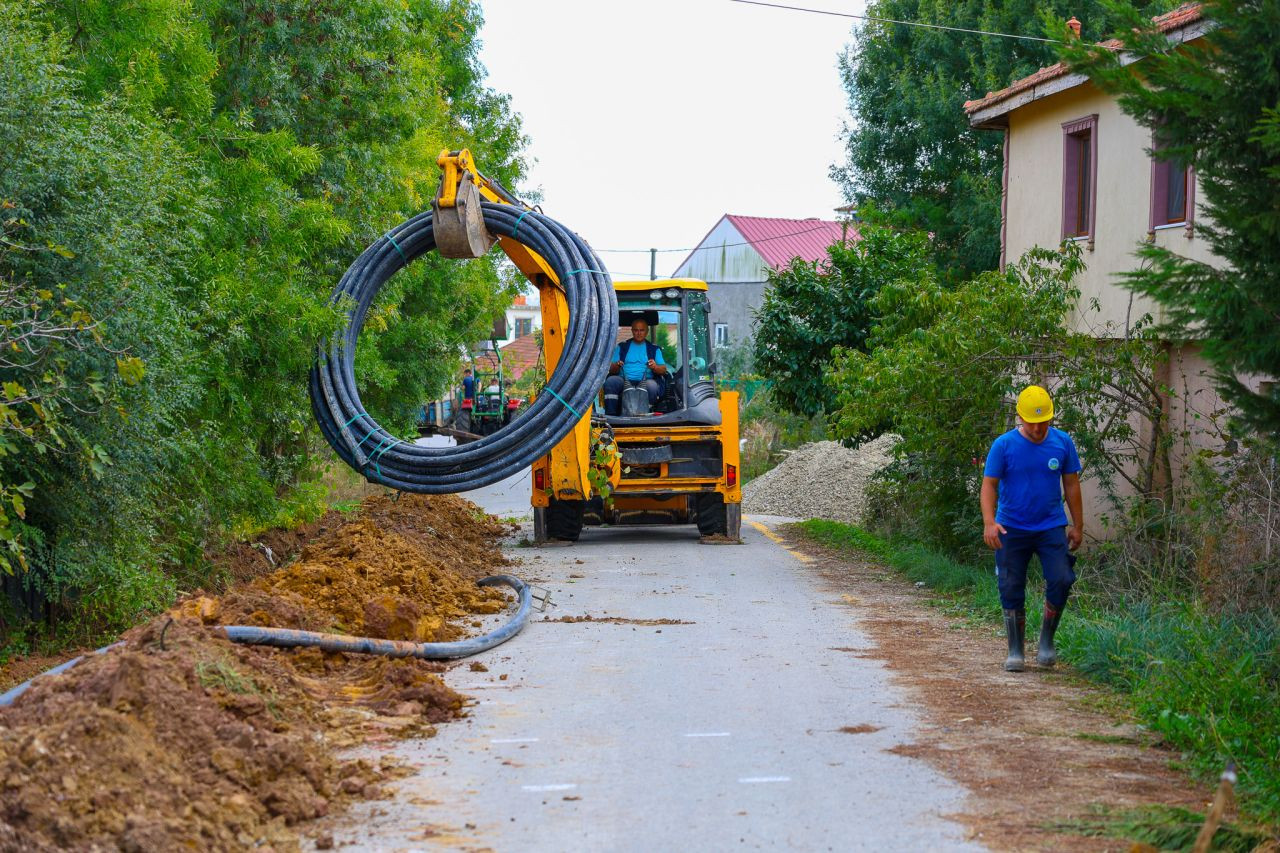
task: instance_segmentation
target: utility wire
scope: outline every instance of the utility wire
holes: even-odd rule
[[[663,253],[670,253],[700,251],[750,245],[798,236],[828,229],[825,221],[824,224],[799,231],[755,240],[705,246],[678,248],[654,249],[649,248],[624,250],[620,249],[602,249],[591,247],[598,253],[648,253],[652,252]]]
[[[856,19],[874,22],[893,24],[945,31],[1057,44],[1066,43],[1061,40],[949,26],[883,18],[872,16],[823,10],[765,2],[758,0],[729,0],[732,2],[793,11]]]

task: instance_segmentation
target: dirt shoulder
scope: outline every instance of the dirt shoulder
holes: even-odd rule
[[[798,530],[783,531],[789,545],[814,558],[813,567],[857,613],[860,625],[878,646],[866,655],[886,661],[897,685],[907,692],[924,721],[914,743],[893,751],[925,760],[969,790],[966,812],[949,816],[969,827],[971,839],[997,850],[1129,850],[1123,839],[1080,836],[1053,828],[1096,816],[1098,809],[1161,805],[1204,811],[1214,792],[1170,767],[1179,756],[1124,716],[1113,693],[1088,684],[1068,668],[1042,669],[1031,663],[1024,673],[1004,673],[1005,638],[996,626],[966,626],[929,604],[930,595],[874,561],[849,557],[809,541]]]
[[[302,531],[281,539],[280,552],[298,551],[296,560],[265,574],[254,571],[219,596],[194,595],[123,635],[120,643],[61,674],[40,677],[10,705],[0,708],[0,851],[79,849],[297,850],[312,820],[342,810],[356,800],[384,797],[383,784],[405,774],[402,766],[345,757],[344,749],[363,743],[434,734],[435,726],[460,717],[465,698],[443,684],[443,662],[232,644],[222,626],[245,625],[339,633],[420,643],[456,640],[479,629],[508,605],[504,592],[476,586],[476,580],[510,564],[498,546],[505,527],[460,497],[407,495],[372,497],[329,530]]]

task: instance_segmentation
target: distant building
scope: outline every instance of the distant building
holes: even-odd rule
[[[541,307],[537,297],[522,294],[515,297],[511,306],[505,311],[505,335],[497,337],[497,342],[500,347],[517,339],[531,335],[534,330],[541,329],[542,325]]]
[[[826,259],[828,247],[837,242],[859,239],[855,224],[813,218],[797,219],[753,217],[725,214],[673,273],[673,278],[692,278],[707,281],[712,310],[711,320],[715,346],[721,346],[740,341],[751,335],[754,324],[754,311],[763,304],[769,270],[785,267],[797,258],[810,262]]]
[[[517,380],[528,370],[536,366],[542,356],[541,348],[533,334],[529,334],[517,338],[509,343],[500,344],[504,381],[511,382]]]

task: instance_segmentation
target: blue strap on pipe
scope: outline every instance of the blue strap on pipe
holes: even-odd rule
[[[585,272],[597,274],[606,274],[604,270],[587,269],[575,269],[564,274],[564,278],[580,273]]]
[[[582,415],[549,386],[543,386],[543,389],[548,392],[578,418],[581,419]]]
[[[379,478],[382,478],[380,469],[380,465],[378,461],[379,457],[389,450],[405,442],[402,440],[392,437],[393,439],[390,445],[383,441],[370,457],[370,461],[373,461]]]
[[[404,261],[408,266],[409,260],[399,245],[389,231],[383,236],[387,239],[400,255]]]
[[[531,210],[524,210],[517,219],[513,227],[511,238],[515,239],[516,234],[520,225],[521,221]]]
[[[379,430],[376,426],[371,429],[361,441],[357,443],[356,448],[360,448],[364,443]]]
[[[366,417],[368,413],[360,412],[347,421],[343,426],[343,429],[345,429],[351,425],[355,421],[362,417]]]

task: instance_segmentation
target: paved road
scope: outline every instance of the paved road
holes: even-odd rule
[[[393,753],[422,770],[398,784],[395,800],[363,805],[339,824],[334,837],[348,849],[544,851],[591,850],[882,850],[969,849],[959,826],[940,816],[960,809],[962,790],[925,764],[887,751],[910,741],[915,716],[878,661],[857,654],[870,646],[851,607],[759,526],[746,523],[743,545],[700,545],[690,528],[588,529],[575,547],[512,550],[526,563],[519,571],[549,589],[558,605],[545,614],[547,620],[584,615],[631,620],[677,620],[680,624],[533,621],[515,640],[479,658],[488,673],[457,666],[446,678],[452,686],[478,699],[466,720],[441,727],[437,738],[394,744]],[[515,494],[527,495],[523,485],[468,495],[504,515]],[[864,733],[841,732],[842,727],[874,728]]]

